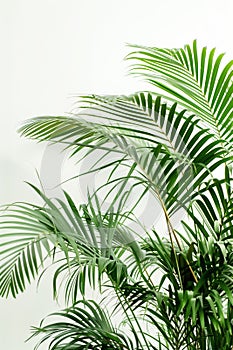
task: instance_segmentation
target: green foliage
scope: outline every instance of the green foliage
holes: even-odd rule
[[[43,320],[40,327],[33,327],[33,336],[41,336],[35,350],[44,342],[48,342],[48,349],[55,350],[69,349],[188,350],[231,350],[233,346],[233,255],[232,127],[233,107],[232,61],[223,66],[223,54],[215,56],[215,50],[199,49],[195,40],[192,45],[186,45],[184,49],[167,49],[133,46],[134,50],[126,58],[133,61],[131,73],[143,76],[152,86],[153,90],[149,92],[138,92],[129,96],[105,96],[89,95],[80,97],[80,108],[69,117],[39,117],[28,120],[19,130],[22,135],[36,140],[62,144],[78,162],[89,157],[96,160],[87,173],[95,175],[98,171],[107,173],[107,180],[97,188],[88,192],[86,203],[75,203],[71,196],[64,190],[64,200],[49,198],[35,186],[31,185],[43,202],[41,206],[30,203],[16,203],[2,208],[0,227],[0,295],[16,297],[39,273],[43,273],[45,260],[49,259],[56,264],[52,285],[55,299],[59,296],[59,285],[63,285],[65,303],[71,307],[52,315],[57,318]],[[159,227],[145,228],[136,216],[135,211],[148,193],[153,195],[163,214]],[[101,301],[86,300],[87,289],[97,290],[103,297]],[[179,215],[179,226],[174,226],[174,218]],[[149,206],[145,209],[152,213],[156,210]],[[138,229],[131,229],[131,223],[137,224]],[[96,158],[97,150],[103,152]],[[73,178],[86,175],[81,173]],[[132,193],[135,200],[130,200]]]
[[[34,336],[41,333],[45,334],[38,346],[48,339],[52,339],[49,345],[49,349],[98,349],[96,348],[105,349],[116,349],[116,350],[125,348],[129,349],[133,349],[132,341],[122,333],[118,333],[114,328],[109,319],[109,315],[107,315],[95,301],[79,301],[70,308],[64,311],[53,314],[53,316],[57,316],[62,320],[59,322],[53,323],[43,326],[44,321],[39,328],[35,328]]]

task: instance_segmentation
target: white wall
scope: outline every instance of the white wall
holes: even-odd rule
[[[77,93],[125,93],[142,89],[143,84],[126,75],[126,63],[122,61],[127,51],[124,43],[131,43],[167,47],[180,47],[196,38],[203,44],[216,47],[221,51],[227,52],[229,57],[233,57],[232,24],[233,2],[229,0],[198,0],[194,1],[182,0],[120,0],[116,1],[106,0],[0,0],[0,29],[1,111],[0,146],[0,204],[17,200],[30,200],[34,197],[22,180],[36,181],[35,168],[39,169],[44,146],[22,139],[16,134],[16,129],[25,118],[45,114],[61,115],[69,111],[74,100],[70,97]],[[23,344],[29,333],[29,325],[37,325],[42,317],[56,309],[56,304],[52,301],[51,282],[48,277],[43,282],[37,294],[35,284],[16,300],[0,300],[0,349],[15,350],[28,350],[33,348],[32,343]]]

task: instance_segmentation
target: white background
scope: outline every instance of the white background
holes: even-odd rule
[[[23,181],[36,181],[35,169],[39,169],[44,146],[19,138],[16,131],[24,119],[40,115],[63,115],[69,111],[74,101],[73,95],[80,93],[127,93],[143,89],[143,84],[127,75],[127,63],[122,60],[127,52],[126,43],[131,43],[164,47],[180,47],[196,38],[200,44],[218,48],[219,52],[227,52],[227,57],[233,57],[232,22],[233,0],[198,0],[194,1],[182,0],[120,0],[116,1],[106,0],[0,0],[0,7],[0,51],[1,124],[0,133],[0,204],[20,200],[30,200],[34,198],[31,191]],[[23,343],[30,333],[30,325],[38,325],[42,317],[58,308],[52,299],[51,282],[48,276],[43,281],[37,293],[35,283],[22,295],[15,300],[0,299],[0,350],[33,350],[33,342]]]

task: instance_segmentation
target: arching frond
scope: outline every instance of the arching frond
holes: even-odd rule
[[[4,232],[0,236],[1,241],[0,246],[1,262],[0,273],[0,291],[2,296],[10,294],[14,296],[25,289],[26,283],[31,281],[43,267],[44,259],[49,256],[60,264],[55,272],[53,283],[55,298],[58,290],[57,286],[60,276],[65,278],[65,298],[67,302],[71,300],[75,301],[78,293],[85,294],[85,287],[88,282],[93,288],[98,281],[100,285],[102,276],[104,273],[116,287],[127,278],[127,269],[121,258],[124,251],[136,251],[140,257],[139,248],[131,232],[118,223],[120,213],[108,212],[101,212],[101,208],[95,208],[90,199],[88,207],[90,211],[83,213],[75,204],[68,193],[64,192],[66,201],[58,199],[53,201],[49,199],[35,186],[31,185],[44,202],[45,206],[38,206],[28,203],[16,203],[2,212],[0,229]],[[59,251],[63,253],[63,259],[59,253]]]
[[[130,97],[117,97],[112,101],[103,97],[93,96],[84,97],[85,102],[91,103],[91,108],[85,108],[72,118],[36,118],[29,121],[21,129],[21,133],[28,137],[51,140],[62,142],[67,142],[69,146],[74,148],[73,154],[85,147],[90,147],[95,150],[106,146],[106,152],[110,152],[109,142],[114,145],[114,149],[136,165],[142,182],[152,190],[158,198],[163,201],[167,211],[171,214],[187,204],[200,183],[209,176],[210,172],[217,168],[221,163],[227,161],[222,159],[223,152],[220,142],[213,139],[213,135],[206,129],[199,130],[196,126],[198,120],[193,116],[186,116],[184,111],[177,113],[175,104],[170,109],[157,98],[154,102],[150,94],[141,93]],[[58,127],[54,128],[57,121]]]
[[[42,338],[34,349],[38,349],[45,341],[49,339],[49,349],[53,350],[90,349],[107,349],[118,350],[125,349],[132,350],[139,349],[133,341],[121,331],[117,330],[111,323],[109,315],[94,301],[79,301],[72,308],[50,315],[59,317],[59,321],[54,323],[47,324],[43,321],[40,327],[34,327],[34,336],[41,335]]]
[[[9,206],[7,210],[2,210],[1,216],[0,255],[1,264],[0,269],[0,296],[7,296],[11,293],[15,298],[18,293],[26,288],[27,282],[30,282],[37,274],[40,267],[43,266],[44,261],[47,257],[52,255],[52,249],[57,241],[56,234],[53,224],[40,206],[31,205],[26,203],[19,203]]]
[[[131,46],[136,50],[129,54],[127,58],[137,62],[132,65],[132,72],[143,76],[149,82],[163,92],[165,97],[177,102],[188,110],[201,118],[215,132],[217,139],[223,139],[227,145],[228,143],[231,150],[233,141],[232,132],[233,99],[232,101],[233,87],[232,72],[233,60],[226,65],[222,65],[223,54],[215,55],[215,49],[208,51],[206,47],[198,49],[196,39],[192,45],[185,45],[184,49],[166,49],[151,47]]]

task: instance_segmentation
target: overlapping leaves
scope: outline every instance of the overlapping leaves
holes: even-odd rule
[[[126,230],[117,226],[113,213],[108,214],[106,218],[101,214],[95,211],[93,207],[89,217],[91,222],[87,220],[76,206],[69,195],[65,191],[66,202],[59,199],[54,203],[35,187],[31,185],[45,202],[45,206],[38,206],[28,203],[17,203],[2,211],[1,222],[0,249],[1,247],[0,288],[1,296],[7,296],[11,293],[15,298],[18,293],[26,288],[27,283],[34,279],[43,266],[45,258],[49,257],[61,262],[54,275],[54,295],[57,296],[57,277],[64,272],[68,272],[67,283],[66,300],[75,299],[79,290],[84,294],[87,281],[93,286],[103,273],[107,273],[111,276],[111,265],[115,262],[117,273],[115,277],[115,284],[119,283],[123,265],[118,257],[118,252],[115,248],[116,243],[129,249],[132,238]],[[62,258],[61,255],[56,256],[60,252],[64,253]],[[96,270],[97,266],[99,270],[99,278]],[[112,260],[109,260],[110,255]]]
[[[26,136],[43,140],[52,140],[58,142],[63,142],[73,149],[72,155],[87,147],[89,156],[96,149],[106,150],[106,155],[112,150],[124,156],[133,166],[137,165],[137,172],[140,181],[154,193],[164,204],[167,211],[171,214],[187,204],[201,181],[208,177],[210,172],[217,168],[222,162],[227,161],[222,159],[224,152],[219,141],[214,140],[208,129],[201,129],[197,128],[198,120],[195,116],[185,114],[185,111],[177,112],[175,104],[168,108],[159,98],[153,100],[150,94],[141,93],[128,97],[117,97],[113,99],[95,96],[84,96],[85,103],[90,103],[92,107],[82,109],[76,116],[64,118],[46,118],[36,118],[29,121],[21,128],[21,133]],[[112,161],[105,164],[105,168],[112,165]],[[119,161],[114,171],[121,165],[123,161]]]
[[[49,349],[51,350],[94,349],[106,349],[118,350],[125,349],[132,350],[134,349],[132,340],[121,332],[115,329],[112,324],[109,316],[95,301],[82,301],[76,303],[72,308],[50,315],[53,316],[58,316],[60,320],[59,322],[51,323],[44,326],[43,322],[39,328],[35,328],[35,335],[41,334],[42,338],[38,344],[36,349],[49,338]]]
[[[38,117],[27,121],[20,130],[22,135],[41,141],[59,142],[78,160],[88,157],[94,157],[96,150],[102,150],[102,156],[96,159],[89,172],[108,171],[107,181],[89,194],[87,203],[77,206],[65,191],[65,201],[58,199],[56,204],[34,187],[45,204],[41,206],[25,203],[17,203],[2,211],[0,245],[0,296],[17,295],[35,277],[49,255],[55,260],[57,251],[63,253],[53,279],[54,296],[57,296],[60,279],[65,278],[65,300],[74,302],[74,306],[55,315],[62,321],[43,323],[34,330],[34,335],[43,335],[37,346],[49,340],[49,349],[135,349],[140,350],[185,349],[219,349],[228,350],[232,347],[233,283],[232,225],[233,221],[232,174],[228,163],[232,160],[233,135],[232,130],[233,102],[232,61],[221,69],[223,55],[215,56],[215,49],[208,52],[205,47],[199,52],[195,40],[192,46],[186,45],[184,49],[162,49],[134,46],[135,50],[127,58],[138,61],[132,68],[134,73],[141,74],[151,83],[162,91],[167,100],[176,102],[167,104],[154,90],[150,93],[143,92],[128,96],[82,96],[80,109],[69,117]],[[134,209],[149,190],[159,201],[165,217],[169,239],[163,238],[153,229],[135,242],[131,229],[125,227],[126,220],[133,220]],[[115,293],[116,301],[114,311],[121,310],[132,333],[131,339],[113,326],[104,310],[97,303],[84,301],[76,303],[77,295],[85,296],[87,282],[94,290],[97,282],[99,287],[109,288]],[[181,207],[186,210],[190,220],[183,222],[185,233],[175,230],[170,219]],[[127,199],[135,188],[138,193],[136,203],[126,210]],[[118,192],[104,212],[102,205],[111,195],[117,186]],[[224,164],[225,176],[221,179],[215,179],[215,171]],[[101,204],[98,195],[103,188],[106,193]],[[117,177],[117,170],[124,169],[124,175]],[[111,154],[117,155],[114,159],[108,159]],[[146,322],[149,328],[141,326]]]
[[[132,66],[132,72],[141,75],[154,86],[158,87],[161,92],[168,98],[179,103],[179,105],[184,107],[198,116],[213,130],[217,138],[225,141],[223,143],[229,144],[229,148],[232,149],[232,128],[233,102],[232,98],[233,88],[232,72],[233,60],[225,65],[222,64],[224,54],[216,55],[216,49],[209,50],[205,47],[198,51],[196,39],[192,45],[187,45],[183,48],[179,49],[164,49],[151,47],[133,46],[135,51],[130,53],[127,58],[136,61]]]

